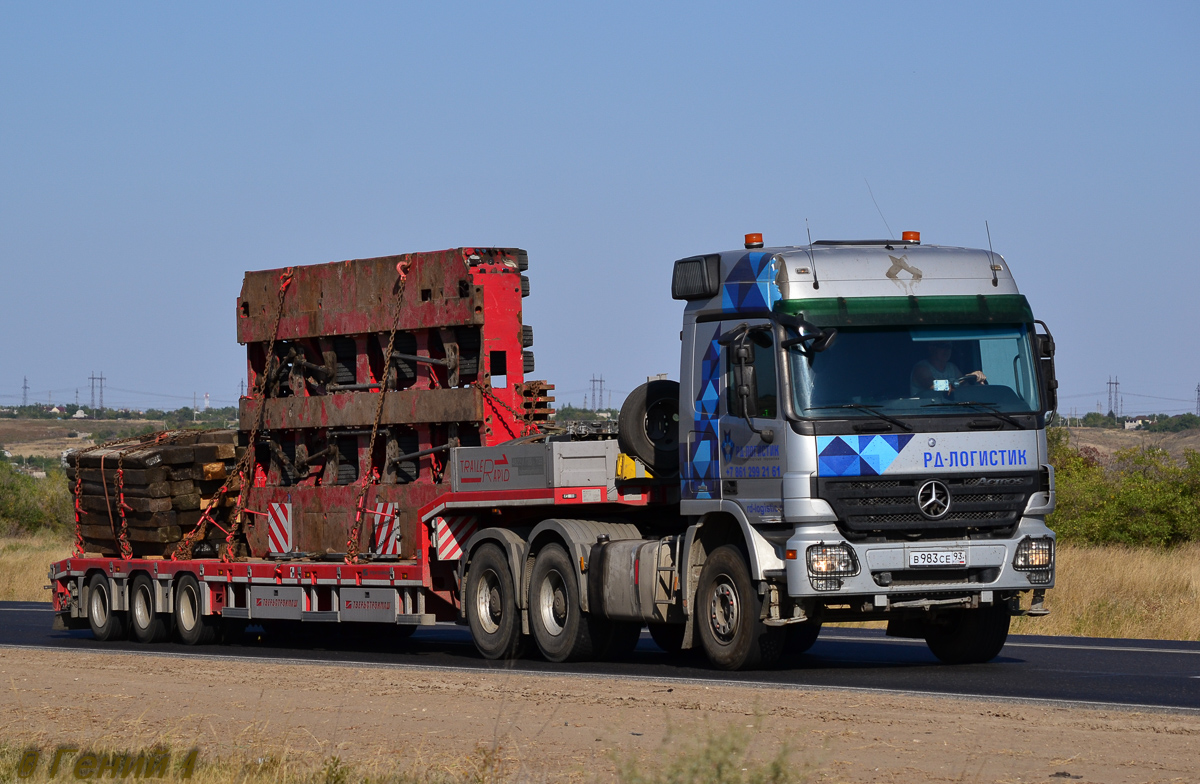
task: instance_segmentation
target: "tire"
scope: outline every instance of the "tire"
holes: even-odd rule
[[[475,647],[487,659],[513,659],[520,656],[524,643],[516,600],[517,593],[507,558],[496,544],[486,543],[477,549],[472,557],[467,575],[464,602],[469,627]]]
[[[665,652],[673,656],[679,655],[683,650],[683,644],[687,627],[683,624],[649,624],[649,631],[655,644]]]
[[[938,659],[947,664],[963,664],[988,662],[998,656],[1006,641],[1011,619],[1005,607],[993,607],[960,611],[953,614],[947,623],[930,626],[925,635],[926,642],[930,650]]]
[[[92,575],[88,582],[88,617],[89,625],[96,640],[106,642],[124,639],[126,635],[126,613],[112,610],[113,605],[109,579],[103,574]]]
[[[145,574],[139,574],[132,581],[130,591],[130,601],[129,620],[133,636],[139,642],[147,644],[163,642],[169,637],[170,629],[165,615],[156,612],[154,599],[156,587],[153,581]]]
[[[606,637],[597,658],[606,661],[612,661],[626,659],[633,653],[639,643],[643,624],[636,621],[607,621]]]
[[[176,636],[183,643],[189,645],[208,645],[218,641],[220,628],[220,619],[216,616],[202,614],[203,607],[199,582],[193,575],[185,574],[178,579],[176,586],[173,617]]]
[[[797,656],[807,652],[816,643],[822,627],[821,621],[810,620],[800,623],[796,623],[785,626],[784,654],[790,656]]]
[[[765,626],[760,618],[762,603],[751,581],[745,557],[740,549],[732,545],[723,545],[710,554],[701,573],[695,605],[696,619],[701,644],[711,664],[722,670],[745,670],[770,666],[782,653],[784,636],[782,628]]]
[[[621,407],[618,429],[618,445],[622,452],[636,457],[648,466],[656,477],[673,477],[679,474],[679,383],[667,380],[657,380],[643,384],[630,393]]]
[[[602,651],[607,633],[607,621],[584,614],[580,606],[580,594],[572,562],[564,548],[556,543],[542,547],[535,560],[529,587],[529,622],[533,637],[543,656],[551,662],[567,662],[593,659]]]

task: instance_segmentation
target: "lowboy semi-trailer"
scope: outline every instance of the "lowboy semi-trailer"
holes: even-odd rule
[[[999,654],[1014,614],[1044,615],[1044,593],[1054,585],[1055,534],[1044,523],[1055,502],[1044,428],[1056,404],[1053,340],[1018,290],[1005,260],[991,251],[924,245],[915,231],[898,241],[818,241],[806,246],[763,247],[760,235],[747,235],[744,248],[681,259],[674,264],[672,296],[684,302],[679,380],[649,380],[624,401],[618,424],[553,422],[549,384],[525,379],[533,370],[532,329],[521,322],[528,256],[516,249],[473,248],[247,273],[237,305],[239,341],[246,345],[250,395],[241,400],[238,442],[219,490],[192,511],[112,512],[108,467],[151,463],[173,436],[103,447],[75,458],[77,500],[85,479],[102,483],[107,505],[75,504],[83,536],[75,555],[53,565],[51,579],[59,624],[92,629],[96,637],[207,643],[247,625],[321,624],[334,636],[344,624],[403,633],[443,620],[466,624],[479,651],[488,658],[518,657],[531,643],[552,662],[617,657],[632,651],[644,626],[668,654],[698,648],[723,670],[762,667],[810,648],[825,622],[885,620],[890,635],[922,638],[945,663],[984,662]],[[182,481],[164,467],[163,483]]]

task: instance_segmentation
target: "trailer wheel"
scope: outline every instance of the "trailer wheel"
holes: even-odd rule
[[[619,415],[618,444],[622,452],[636,457],[646,464],[657,477],[672,477],[679,473],[679,382],[664,380],[656,380],[641,385],[631,392],[623,404]]]
[[[519,657],[524,646],[516,602],[516,589],[507,558],[498,546],[488,543],[478,548],[472,557],[466,580],[465,609],[473,641],[480,653],[487,659],[511,659]]]
[[[822,627],[821,621],[809,620],[804,622],[789,624],[785,628],[784,654],[791,656],[800,655],[810,650],[817,640]]]
[[[984,663],[998,656],[1006,641],[1011,619],[1005,607],[992,607],[955,612],[946,624],[932,625],[926,630],[925,639],[930,650],[938,659],[947,664]]]
[[[761,600],[751,581],[745,555],[734,545],[723,545],[710,554],[701,573],[695,605],[701,643],[709,660],[715,667],[726,670],[756,669],[772,664],[782,654],[783,630],[777,627],[767,627],[761,620]]]
[[[154,596],[156,587],[147,575],[139,574],[132,581],[130,592],[130,607],[129,618],[134,638],[139,642],[148,644],[163,642],[169,637],[170,630],[165,615],[155,612]]]
[[[88,583],[88,617],[89,625],[96,640],[103,642],[124,639],[126,632],[125,613],[113,610],[113,605],[109,579],[103,574],[92,575]]]
[[[201,613],[203,609],[199,582],[193,575],[186,574],[179,578],[176,588],[174,607],[174,619],[177,635],[181,642],[190,645],[202,645],[211,644],[217,641],[220,621],[216,616],[206,616]]]
[[[595,657],[604,641],[606,621],[583,613],[580,606],[580,595],[572,563],[565,550],[559,544],[551,544],[542,548],[535,561],[531,576],[528,605],[532,635],[545,658],[553,662],[588,660]]]

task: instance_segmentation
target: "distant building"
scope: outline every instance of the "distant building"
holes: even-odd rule
[[[1139,418],[1135,419],[1129,419],[1124,422],[1124,430],[1135,430],[1140,429],[1145,425],[1150,424],[1152,420],[1145,418]]]
[[[87,416],[83,409],[78,409],[72,416],[73,419],[86,419]]]

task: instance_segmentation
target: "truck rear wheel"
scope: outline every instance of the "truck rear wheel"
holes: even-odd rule
[[[165,616],[155,611],[155,595],[156,587],[151,579],[145,574],[139,574],[133,579],[130,590],[130,607],[129,618],[134,638],[139,642],[148,644],[162,642],[168,638],[170,630]]]
[[[515,585],[506,557],[498,546],[488,543],[478,548],[472,557],[466,579],[465,609],[473,641],[480,653],[487,659],[511,659],[520,656],[524,642],[517,610]]]
[[[188,645],[203,645],[215,643],[218,637],[220,619],[215,616],[202,614],[203,608],[201,597],[201,590],[198,580],[189,573],[179,577],[176,587],[174,606],[174,622],[176,633],[181,642]]]
[[[553,662],[579,661],[594,658],[603,642],[607,631],[605,621],[583,613],[580,604],[580,593],[572,563],[563,547],[557,544],[551,544],[542,548],[536,558],[531,576],[528,605],[532,635],[544,657]]]
[[[113,609],[112,596],[109,579],[103,574],[95,574],[88,581],[88,617],[89,625],[96,640],[103,642],[124,639],[126,632],[125,613]]]
[[[767,627],[760,618],[762,603],[751,581],[745,556],[735,545],[723,545],[709,555],[701,573],[695,605],[701,643],[712,665],[723,670],[755,669],[768,666],[779,658],[783,647],[783,630],[777,627]]]
[[[932,653],[944,663],[951,664],[984,663],[998,656],[1006,641],[1011,619],[1005,607],[992,607],[959,611],[950,616],[948,622],[930,626],[926,631],[925,640]]]
[[[619,416],[618,443],[622,452],[636,457],[646,464],[656,477],[673,477],[679,472],[679,382],[664,380],[657,380],[643,384],[630,393],[623,404]]]

